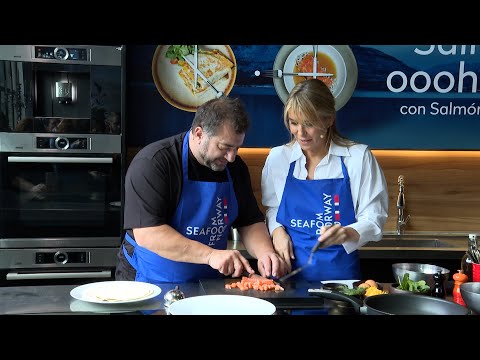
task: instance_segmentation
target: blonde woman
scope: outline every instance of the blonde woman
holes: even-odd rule
[[[360,269],[357,249],[369,241],[377,241],[381,239],[384,225],[387,219],[388,203],[387,184],[381,168],[367,145],[355,143],[341,136],[336,127],[335,100],[330,90],[320,79],[310,79],[297,84],[291,91],[284,108],[284,123],[291,135],[291,142],[271,149],[262,172],[262,203],[267,208],[266,219],[275,249],[285,260],[291,270],[305,265],[315,244],[319,241],[320,249],[313,254],[312,263],[296,276],[296,280],[317,281],[339,279],[361,279]]]

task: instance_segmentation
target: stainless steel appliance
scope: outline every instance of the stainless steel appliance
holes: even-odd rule
[[[123,180],[125,171],[124,114],[125,76],[124,75],[124,46],[52,45],[1,45],[0,50],[0,280],[76,278],[112,278],[115,265],[116,253],[121,241],[122,229]]]

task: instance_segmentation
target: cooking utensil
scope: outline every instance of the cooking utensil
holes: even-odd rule
[[[323,242],[317,241],[317,242],[312,249],[306,264],[301,267],[278,279],[274,279],[281,284],[286,280],[291,277],[297,274],[303,270],[307,267],[311,265],[314,253],[318,250],[323,247]],[[322,227],[322,234],[326,228],[327,227]]]
[[[187,64],[195,70],[195,68],[198,72],[198,74],[216,93],[216,97],[219,98],[224,95],[223,92],[218,90],[208,79],[203,73],[203,72],[198,69],[192,62],[185,57],[182,58],[187,62]]]
[[[241,295],[201,295],[182,299],[172,304],[169,308],[169,314],[174,315],[273,315],[276,310],[276,306],[269,301],[249,296]]]
[[[391,294],[404,294],[423,295],[431,295],[432,289],[428,289],[430,290],[424,292],[414,291],[404,290],[399,288],[400,284],[398,283],[394,283],[390,285],[390,289],[389,292]]]
[[[476,255],[470,250],[467,250],[467,254],[470,260],[475,263],[478,263],[478,259],[476,259]]]
[[[315,250],[312,249],[312,250],[308,259],[307,263],[301,267],[285,275],[277,280],[281,285],[285,280],[286,280],[293,276],[294,276],[310,265],[312,261],[314,252],[319,248],[315,249],[317,243],[314,248]]]
[[[169,307],[174,302],[185,298],[185,296],[183,292],[179,289],[179,286],[176,286],[175,288],[167,292],[164,296],[164,305],[165,307]]]
[[[431,289],[434,289],[435,285],[434,276],[439,270],[444,276],[444,286],[449,278],[450,270],[446,268],[430,264],[416,263],[393,263],[392,266],[392,270],[394,277],[395,281],[401,283],[403,279],[405,273],[409,273],[409,279],[413,281],[417,281],[424,280]]]
[[[198,45],[194,45],[194,89],[198,88],[197,87],[198,75]]]
[[[480,314],[480,282],[467,282],[460,285],[460,290],[462,297],[463,301],[464,301],[468,308],[472,310],[478,314]]]
[[[294,276],[310,265],[308,262],[306,264],[289,273],[278,279],[274,280],[281,284],[285,282],[285,280],[289,279],[289,278]]]
[[[346,295],[336,291],[321,288],[319,289],[307,289],[310,295],[329,299],[347,301],[351,303],[356,313],[360,314],[375,315],[465,315],[469,314],[469,309],[453,302],[438,298],[423,295],[397,294],[388,294],[376,295],[368,297],[363,301],[353,296]]]
[[[473,258],[472,259],[474,263],[480,263],[480,251],[478,248],[477,238],[476,234],[469,234],[470,244],[471,244],[470,248],[470,252],[473,254]]]
[[[312,70],[315,74],[317,70],[317,45],[313,45],[313,68]],[[312,76],[316,79],[317,75],[316,74]]]
[[[266,70],[262,72],[258,71],[257,69],[254,73],[256,77],[261,76],[275,78],[281,78],[284,76],[315,76],[319,77],[321,76],[326,77],[330,77],[334,75],[335,74],[329,73],[323,73],[313,72],[301,73],[303,72],[298,73],[294,72],[290,73],[288,72],[284,72],[279,69],[275,69],[277,70]]]

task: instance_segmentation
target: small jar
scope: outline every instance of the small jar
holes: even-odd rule
[[[453,301],[458,304],[466,307],[466,305],[462,298],[460,289],[460,285],[468,281],[468,275],[464,274],[463,270],[456,270],[459,271],[452,276],[454,281],[453,296]]]

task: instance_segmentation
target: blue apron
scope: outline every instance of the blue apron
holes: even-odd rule
[[[293,176],[295,162],[291,163],[285,185],[284,191],[276,219],[278,223],[282,224],[291,238],[293,244],[295,259],[291,265],[294,269],[302,266],[307,263],[312,247],[317,243],[321,227],[325,225],[339,224],[345,226],[356,221],[348,172],[341,157],[343,178],[337,179],[303,180],[298,179]],[[320,249],[314,254],[312,263],[298,274],[295,278],[310,281],[360,279],[360,268],[357,250],[348,255],[342,245],[333,245],[324,249]]]
[[[184,138],[182,153],[183,187],[179,203],[172,220],[171,226],[184,236],[192,240],[200,242],[213,248],[223,250],[227,248],[227,239],[231,226],[238,214],[238,206],[229,170],[226,168],[228,182],[215,182],[191,181],[188,177],[188,157],[189,131]],[[222,274],[208,265],[173,261],[163,257],[137,244],[127,233],[125,238],[135,249],[131,257],[123,246],[123,252],[128,261],[137,270],[135,280],[152,283],[171,282],[186,282],[197,281],[203,278],[221,278]]]

